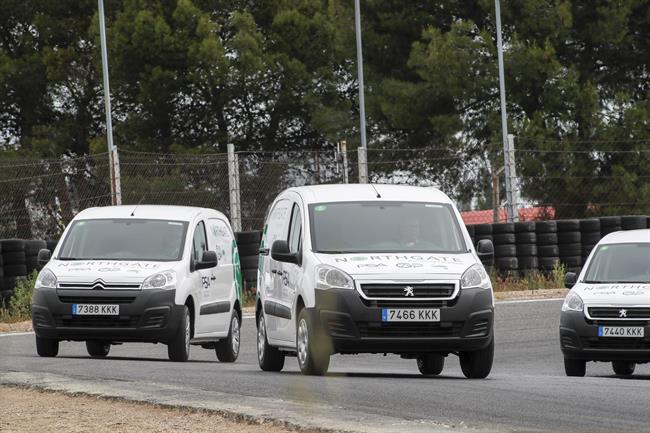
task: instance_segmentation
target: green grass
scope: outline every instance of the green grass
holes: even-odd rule
[[[493,285],[494,292],[513,291],[536,290],[564,288],[564,278],[566,270],[565,266],[561,264],[556,264],[550,273],[534,272],[527,273],[519,278],[515,278],[500,275],[494,271],[489,274]]]
[[[38,274],[35,270],[32,274],[26,277],[18,279],[13,295],[8,306],[0,306],[0,322],[12,323],[29,320],[31,319],[31,303],[33,290]]]

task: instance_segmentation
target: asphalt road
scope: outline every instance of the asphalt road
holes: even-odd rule
[[[294,403],[327,410],[318,410],[318,422],[329,428],[329,420],[354,419],[351,427],[372,423],[377,417],[392,422],[390,430],[408,430],[417,425],[455,426],[455,430],[472,429],[488,431],[546,431],[623,432],[650,431],[650,365],[639,365],[633,378],[625,379],[614,377],[609,363],[589,363],[586,378],[569,378],[565,376],[558,341],[559,301],[497,304],[495,365],[487,380],[467,380],[462,376],[457,357],[449,356],[441,377],[427,378],[420,376],[414,360],[403,360],[396,356],[366,355],[333,357],[327,377],[307,377],[300,375],[295,358],[288,358],[282,373],[263,373],[258,368],[255,350],[255,325],[252,319],[244,319],[240,359],[234,364],[220,364],[212,351],[192,347],[191,362],[180,364],[166,362],[166,347],[161,345],[129,344],[113,347],[108,359],[96,360],[87,357],[83,343],[63,342],[57,359],[37,358],[32,335],[0,337],[0,378],[10,372],[24,372],[35,375],[44,374],[76,379],[92,385],[108,381],[126,390],[130,388],[146,393],[146,384],[163,385],[179,399],[195,392],[241,401],[252,399],[260,406],[267,400],[280,407]]]

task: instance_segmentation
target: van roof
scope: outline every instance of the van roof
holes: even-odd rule
[[[620,231],[614,232],[607,235],[600,241],[600,244],[634,243],[650,243],[650,229],[639,229],[635,230]]]
[[[295,192],[300,195],[307,204],[358,201],[408,201],[419,202],[452,203],[448,196],[434,187],[423,187],[403,185],[375,184],[333,184],[329,185],[319,185],[295,187],[287,190]],[[382,197],[377,199],[377,191]]]
[[[181,206],[157,205],[122,205],[120,206],[111,206],[87,208],[76,215],[75,220],[80,219],[128,218],[149,219],[156,219],[182,221],[186,221],[191,222],[201,213],[213,214],[215,216],[225,217],[222,213],[212,209],[195,207]]]

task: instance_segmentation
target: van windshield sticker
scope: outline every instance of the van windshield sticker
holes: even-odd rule
[[[317,205],[319,206],[315,206],[314,209],[315,211],[320,212],[325,211],[327,208],[327,206],[323,205]]]

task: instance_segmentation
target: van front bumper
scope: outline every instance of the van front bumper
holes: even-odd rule
[[[410,301],[406,304],[399,301],[380,301],[363,299],[356,290],[336,289],[316,290],[316,308],[308,309],[308,314],[312,315],[312,321],[317,324],[321,333],[326,336],[331,345],[331,353],[391,353],[408,354],[431,353],[453,353],[461,351],[474,351],[486,347],[493,338],[494,309],[491,291],[483,289],[463,289],[454,300],[441,302],[421,301]],[[440,322],[382,322],[382,308],[440,308]]]
[[[621,361],[650,362],[650,324],[646,321],[637,322],[619,321],[609,321],[604,323],[588,320],[583,312],[571,311],[566,311],[561,313],[559,333],[560,337],[561,349],[565,357],[590,361]],[[644,326],[644,337],[598,337],[598,325],[611,326]]]
[[[183,306],[174,304],[175,290],[83,290],[37,289],[33,293],[32,318],[34,331],[38,337],[60,340],[82,341],[87,340],[99,340],[115,342],[156,342],[167,343],[177,333],[183,312]],[[104,304],[119,305],[119,315],[111,316],[72,316],[72,304]]]

